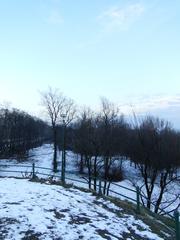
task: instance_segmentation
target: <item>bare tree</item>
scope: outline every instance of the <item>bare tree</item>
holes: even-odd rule
[[[80,169],[80,173],[83,173],[84,167],[87,167],[88,171],[89,184],[89,188],[91,188],[92,174],[92,168],[91,170],[92,164],[92,158],[93,154],[92,149],[92,144],[93,124],[93,117],[94,119],[93,113],[88,107],[87,109],[83,109],[81,113],[79,118],[75,125],[75,131],[73,145],[74,151],[80,155],[80,164],[79,162]]]
[[[70,98],[66,98],[64,105],[63,112],[64,118],[64,122],[66,126],[66,127],[70,125],[75,118],[76,116],[76,110],[77,112],[75,102],[71,99]]]
[[[143,181],[142,189],[145,188],[145,193],[146,197],[142,198],[143,204],[150,209],[154,208],[155,213],[163,212],[163,208],[171,205],[173,201],[169,202],[163,202],[163,207],[162,204],[164,194],[167,190],[168,186],[175,181],[179,181],[175,173],[178,167],[178,161],[180,158],[180,140],[179,136],[171,127],[169,123],[163,120],[149,116],[140,121],[135,115],[135,126],[132,130],[130,136],[128,149],[131,160],[135,162],[140,171]],[[154,193],[155,191],[155,186],[159,186],[159,191],[156,191],[156,197]],[[175,196],[174,202],[175,200],[180,196]]]
[[[113,139],[114,141],[113,133],[114,127],[118,119],[119,113],[119,109],[116,105],[105,98],[101,98],[101,111],[99,115],[100,120],[101,138],[101,152],[104,162],[104,187],[103,191],[105,195],[106,194],[107,188],[107,184],[110,168],[112,164],[113,159],[112,158],[114,153],[113,150]]]
[[[119,108],[109,101],[103,97],[101,104],[101,111],[96,114],[88,109],[86,109],[82,112],[81,116],[78,120],[75,127],[74,146],[74,151],[80,154],[80,160],[79,164],[80,168],[80,172],[82,173],[84,168],[87,167],[88,173],[88,178],[89,188],[93,179],[94,181],[94,191],[97,187],[97,178],[101,176],[104,180],[104,194],[108,194],[108,189],[111,185],[106,183],[114,180],[114,174],[112,174],[112,167],[117,168],[117,155],[122,155],[122,143],[124,139],[126,128],[126,124],[122,115],[118,116]],[[118,167],[117,176],[121,174]]]
[[[53,160],[53,169],[55,173],[57,170],[57,131],[57,127],[59,123],[63,113],[65,104],[66,104],[66,99],[62,93],[57,89],[54,89],[50,88],[45,92],[41,93],[41,95],[42,103],[45,108],[51,124],[53,132],[53,143],[54,147]]]

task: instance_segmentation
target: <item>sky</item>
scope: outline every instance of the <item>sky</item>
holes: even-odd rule
[[[75,100],[78,105],[87,105],[96,109],[103,95],[120,106],[122,112],[127,113],[131,109],[144,114],[153,114],[171,121],[175,127],[180,128],[180,90],[179,86],[180,68],[180,0],[174,0],[96,0],[8,0],[1,0],[0,5],[0,104],[9,103],[14,107],[20,108],[38,116],[40,107],[40,91],[45,91],[49,86],[57,88],[67,96]]]

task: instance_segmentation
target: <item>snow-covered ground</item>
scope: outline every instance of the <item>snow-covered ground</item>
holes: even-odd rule
[[[37,183],[23,179],[5,178],[0,178],[0,239],[4,240],[35,239],[56,240],[60,239],[67,240],[83,239],[87,240],[110,239],[115,240],[120,239],[124,239],[128,240],[133,239],[151,239],[155,240],[166,239],[172,239],[170,235],[161,232],[161,237],[154,233],[149,226],[145,224],[142,220],[136,218],[132,215],[125,213],[123,209],[106,200],[101,198],[97,198],[90,193],[86,193],[73,188],[67,189],[60,186]]]
[[[38,167],[48,168],[52,169],[53,146],[49,144],[44,144],[43,146],[30,150],[28,159],[19,163],[16,159],[12,160],[3,159],[5,160],[0,160],[0,164],[18,164],[22,167],[13,166],[4,168],[0,167],[0,176],[17,176],[21,177],[26,175],[25,173],[29,171],[30,173],[32,170],[32,163],[35,163],[35,166]],[[127,160],[123,162],[123,170],[125,179],[115,185],[111,184],[110,190],[112,190],[116,192],[126,196],[127,197],[120,196],[110,191],[110,195],[117,197],[119,197],[124,200],[128,197],[136,200],[136,193],[124,188],[128,188],[134,190],[137,185],[141,187],[143,184],[143,182],[139,172],[134,166],[129,163],[131,162]],[[66,176],[66,180],[68,183],[72,183],[81,187],[88,188],[88,183],[78,174],[77,161],[77,155],[76,155],[69,151],[67,154],[67,158],[66,163],[67,161],[66,169],[67,171]],[[173,204],[166,209],[168,211],[175,208],[178,204],[180,200],[180,187],[178,183],[174,183],[169,185],[167,190],[164,196],[163,202],[169,201],[174,198],[179,194],[179,198],[176,199]],[[36,172],[49,174],[53,174],[52,170],[42,169],[37,169],[36,167]],[[61,153],[59,153],[58,158],[58,166],[59,172],[61,169]],[[18,170],[23,171],[20,173],[4,172],[4,170]],[[158,186],[155,187],[153,198],[154,200],[159,190]],[[85,183],[76,182],[78,180],[84,181]],[[60,179],[60,172],[57,174]],[[47,175],[42,177],[48,177]],[[74,181],[69,179],[74,179]]]

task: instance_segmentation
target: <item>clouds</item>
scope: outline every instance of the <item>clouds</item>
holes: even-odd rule
[[[140,116],[151,115],[159,117],[169,121],[173,123],[174,127],[180,129],[180,121],[179,123],[180,115],[180,94],[175,94],[177,95],[165,95],[147,96],[138,98],[134,98],[133,101],[130,102],[126,104],[121,105],[120,108],[123,113],[129,116],[130,115],[131,117],[134,111],[138,116]]]
[[[47,22],[50,24],[62,24],[64,20],[63,19],[61,15],[58,10],[54,9],[53,11],[52,9],[47,19]]]
[[[130,4],[123,7],[115,6],[117,7],[111,7],[98,16],[98,18],[100,22],[104,27],[107,30],[113,30],[115,29],[124,30],[128,29],[131,24],[132,24],[142,16],[145,11],[145,7],[141,4],[140,3],[136,3],[134,4]]]
[[[155,111],[172,108],[179,108],[180,110],[180,94],[176,94],[178,95],[161,95],[145,97],[136,98],[128,104],[126,104],[122,106],[126,112],[134,110],[139,113]]]
[[[60,0],[40,0],[39,7],[39,11],[43,21],[44,22],[47,24],[52,25],[62,25],[60,24],[64,23],[64,17],[62,13],[62,4]]]

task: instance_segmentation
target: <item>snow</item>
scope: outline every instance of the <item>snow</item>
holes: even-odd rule
[[[11,166],[4,168],[0,167],[0,176],[16,176],[20,177],[28,175],[26,172],[32,172],[32,163],[35,163],[36,168],[36,172],[39,177],[49,177],[47,176],[43,176],[37,173],[43,173],[53,175],[52,170],[42,169],[37,169],[37,167],[40,167],[52,169],[52,165],[53,147],[51,144],[45,144],[40,147],[35,148],[29,151],[29,156],[27,160],[20,163],[13,159],[4,159],[0,160],[1,164],[18,164],[24,167]],[[126,197],[121,196],[110,191],[110,195],[120,198],[123,200],[128,199],[125,197],[133,198],[136,202],[136,192],[132,192],[136,190],[135,185],[140,187],[143,185],[143,181],[138,170],[128,160],[124,160],[122,165],[125,179],[122,181],[115,184],[117,185],[111,184],[110,189],[121,194],[125,195]],[[82,187],[88,188],[88,183],[82,178],[83,176],[78,174],[77,161],[77,155],[70,151],[67,152],[66,177],[66,183],[72,183],[77,186]],[[164,195],[163,202],[169,201],[175,198],[179,193],[179,198],[176,199],[173,204],[165,210],[169,211],[176,208],[179,203],[180,199],[180,189],[178,183],[173,183],[168,186],[166,193]],[[58,152],[58,167],[59,171],[61,170],[61,154],[62,153]],[[159,191],[159,188],[156,184],[154,191],[153,200],[155,199]],[[3,170],[20,170],[21,173],[4,172]],[[163,203],[161,206],[163,208],[168,204]],[[55,175],[59,175],[56,179],[60,178],[60,172],[59,172]],[[80,180],[85,183],[76,182]],[[133,191],[128,190],[124,188],[132,189]]]
[[[103,234],[108,239],[116,240],[117,239],[133,239],[130,234],[134,233],[139,237],[143,237],[147,239],[160,240],[161,238],[156,234],[151,231],[150,227],[145,224],[141,220],[135,219],[133,215],[124,214],[122,209],[116,206],[109,201],[102,199],[98,199],[90,193],[86,193],[73,188],[66,189],[61,186],[44,184],[31,182],[26,179],[4,178],[0,178],[0,239],[15,240],[23,239],[23,237],[33,234],[39,238],[36,239],[61,239],[65,240],[82,239],[91,239],[93,240],[104,239]],[[127,238],[122,237],[126,234]]]

